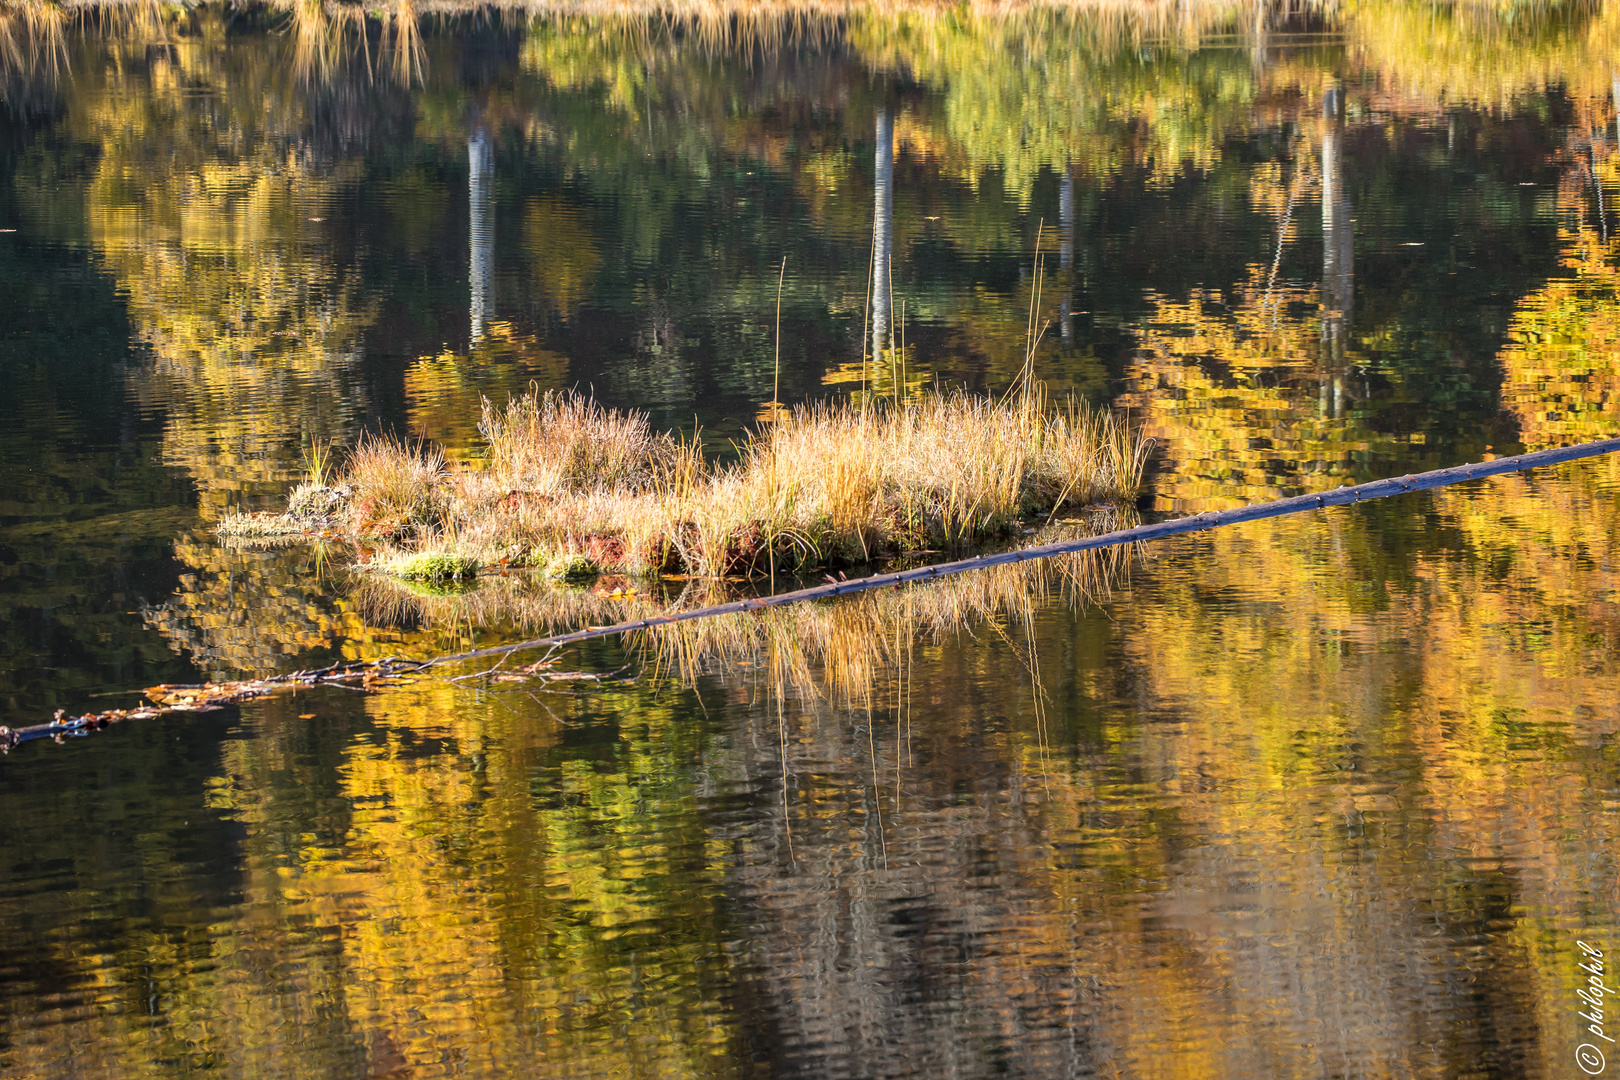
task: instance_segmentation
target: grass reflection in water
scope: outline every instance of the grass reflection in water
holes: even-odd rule
[[[523,1075],[749,1075],[798,1062],[825,1075],[865,1075],[873,1062],[1049,1071],[1077,1061],[1152,1073],[1156,1065],[1311,1076],[1325,1063],[1455,1061],[1501,1045],[1504,1028],[1534,1061],[1556,1060],[1560,1039],[1538,1017],[1566,996],[1565,930],[1590,918],[1584,897],[1610,895],[1614,871],[1589,857],[1620,839],[1591,768],[1612,753],[1619,631],[1608,608],[1570,600],[1613,593],[1616,472],[1612,464],[1440,494],[1434,504],[1269,523],[1182,541],[1089,614],[1043,603],[1028,579],[909,604],[905,592],[810,610],[792,625],[742,621],[688,647],[728,660],[695,680],[535,700],[432,684],[380,696],[274,702],[243,713],[248,732],[173,777],[175,816],[107,817],[100,831],[182,854],[199,840],[179,809],[200,798],[241,837],[234,900],[174,901],[137,918],[132,896],[70,891],[59,909],[33,911],[6,946],[63,982],[63,1010],[12,1032],[6,1062],[21,1069],[129,1070],[182,1047],[275,1071],[408,1068],[416,1075]],[[165,721],[104,757],[92,739],[76,767],[104,771],[104,797],[144,782],[128,765],[177,735]],[[411,599],[418,616],[459,622],[474,604],[543,621],[557,610],[518,589],[511,597]],[[57,855],[113,883],[150,874],[93,843]],[[1323,1021],[1357,1036],[1343,1047],[1305,1039]],[[973,636],[949,632],[954,612],[987,614]],[[102,954],[73,943],[117,927],[117,947]],[[1400,562],[1370,541],[1391,534],[1412,540]],[[138,1017],[148,986],[159,987],[156,1022]],[[25,799],[17,827],[47,835]],[[34,763],[49,784],[63,754]],[[180,866],[163,879],[198,887]]]

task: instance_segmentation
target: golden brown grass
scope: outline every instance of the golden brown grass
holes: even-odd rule
[[[216,526],[215,531],[221,536],[252,540],[287,539],[307,530],[307,525],[292,514],[271,514],[254,512],[228,513]]]
[[[443,449],[422,444],[413,445],[383,436],[370,436],[362,440],[349,457],[343,472],[343,487],[347,489],[348,523],[357,534],[391,538],[411,538],[442,526],[450,503]]]
[[[480,432],[489,442],[489,471],[514,487],[551,494],[597,490],[628,492],[648,491],[666,482],[683,459],[700,469],[701,457],[693,463],[679,442],[668,435],[654,435],[644,414],[606,409],[592,400],[573,392],[532,392],[498,409],[485,398]]]
[[[575,393],[533,392],[498,408],[486,402],[481,430],[488,441],[487,468],[450,475],[438,449],[371,437],[352,452],[335,487],[302,486],[294,493],[292,520],[336,520],[357,536],[390,540],[400,548],[377,559],[380,568],[426,565],[416,556],[454,556],[458,565],[542,566],[554,577],[575,579],[597,573],[678,573],[704,578],[850,565],[911,552],[961,549],[1043,523],[1061,507],[1131,499],[1137,493],[1145,445],[1115,414],[1074,401],[1049,409],[1036,390],[1000,401],[954,392],[885,407],[821,404],[802,408],[752,435],[731,465],[710,466],[693,442],[652,431],[644,414],[611,410]]]

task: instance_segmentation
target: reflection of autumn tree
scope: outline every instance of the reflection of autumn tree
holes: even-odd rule
[[[599,392],[653,404],[686,401],[701,385],[757,402],[762,381],[751,320],[774,299],[775,276],[765,279],[764,264],[778,265],[785,246],[789,259],[785,304],[789,320],[836,312],[840,320],[858,320],[864,301],[863,245],[829,249],[828,233],[858,234],[872,225],[869,183],[854,166],[850,143],[871,137],[869,103],[879,92],[866,85],[857,66],[836,52],[804,63],[787,51],[708,50],[692,36],[642,12],[595,20],[537,20],[527,28],[520,57],[534,101],[520,121],[529,143],[554,162],[575,197],[593,208],[589,215],[558,200],[511,208],[515,226],[548,238],[531,263],[552,276],[540,287],[548,301],[594,281],[593,310],[635,321],[636,355],[615,360],[593,383]],[[571,266],[545,266],[566,254],[551,229],[590,234],[593,242]],[[693,350],[712,344],[722,352],[698,362]]]
[[[1389,438],[1367,430],[1345,402],[1349,376],[1321,368],[1321,311],[1316,290],[1270,281],[1267,267],[1251,266],[1248,281],[1228,293],[1205,291],[1181,302],[1155,297],[1152,314],[1143,321],[1129,373],[1133,387],[1123,400],[1141,419],[1144,430],[1165,443],[1166,468],[1156,487],[1172,504],[1215,508],[1342,484],[1353,460]]]
[[[1242,54],[1224,50],[1190,55],[1160,46],[1144,48],[1121,24],[1118,11],[1027,11],[1016,17],[951,10],[947,13],[864,14],[851,22],[850,38],[866,62],[879,69],[902,71],[943,92],[943,124],[970,180],[987,167],[1005,171],[1009,188],[1025,196],[1041,168],[1065,171],[1071,164],[1102,178],[1129,162],[1143,165],[1151,177],[1167,181],[1187,167],[1207,169],[1219,161],[1226,136],[1249,125],[1250,110],[1259,91],[1255,71]],[[1198,25],[1177,27],[1184,40],[1198,41],[1200,27],[1222,27],[1236,7],[1216,4],[1193,8]]]
[[[1177,830],[1200,839],[1172,868],[1172,885],[1155,907],[1179,925],[1219,924],[1220,897],[1263,890],[1260,909],[1246,922],[1266,948],[1288,951],[1308,937],[1328,944],[1317,978],[1359,987],[1355,1009],[1396,1057],[1415,1051],[1421,1032],[1402,1026],[1399,979],[1424,970],[1441,986],[1468,963],[1440,948],[1421,924],[1470,925],[1482,912],[1519,912],[1481,941],[1494,974],[1478,984],[1479,1002],[1456,999],[1432,1006],[1454,1013],[1460,1034],[1503,1023],[1533,1039],[1551,1072],[1563,1045],[1547,1026],[1566,991],[1572,943],[1551,928],[1614,893],[1613,865],[1585,861],[1591,843],[1606,850],[1613,838],[1591,836],[1589,823],[1602,817],[1580,776],[1586,759],[1614,731],[1620,623],[1593,598],[1613,592],[1617,547],[1614,461],[1440,493],[1431,505],[1395,506],[1215,533],[1196,542],[1198,575],[1156,574],[1144,601],[1131,606],[1123,639],[1157,706],[1182,722],[1169,734],[1145,731],[1141,753],[1178,791]],[[1217,936],[1201,948],[1239,994],[1307,1012],[1316,1007],[1309,986],[1285,986],[1254,951]],[[1487,892],[1411,854],[1420,847],[1474,869]],[[1401,956],[1407,976],[1387,972],[1380,957]]]
[[[721,889],[697,815],[691,781],[701,744],[669,707],[637,701],[636,720],[598,761],[555,752],[556,725],[491,702],[473,704],[466,692],[442,683],[378,699],[370,730],[344,747],[335,796],[352,808],[346,834],[333,847],[306,847],[278,860],[286,868],[265,898],[342,929],[339,963],[346,972],[345,1014],[358,1031],[384,1032],[412,1072],[435,1076],[452,1059],[456,1075],[506,1076],[515,1060],[536,1076],[724,1075],[734,1024],[712,1021],[693,1007],[726,963],[719,948]],[[536,800],[532,784],[536,770],[551,776],[557,798]],[[611,712],[628,703],[608,697],[593,706]],[[452,757],[422,753],[426,746],[453,748]],[[631,1017],[623,1011],[632,998],[643,1002]]]
[[[480,457],[485,444],[478,430],[485,398],[499,405],[528,391],[532,381],[546,388],[567,384],[568,358],[540,346],[534,335],[517,332],[509,322],[498,321],[489,325],[481,339],[465,357],[449,351],[416,360],[407,369],[404,376],[409,431],[412,437],[425,438],[445,448],[448,457],[466,461]]]
[[[358,356],[360,334],[372,316],[355,271],[339,267],[322,223],[343,191],[359,179],[356,162],[323,160],[308,143],[308,109],[288,74],[272,65],[243,63],[212,40],[224,30],[205,14],[195,32],[148,54],[148,64],[109,64],[73,98],[79,126],[100,152],[86,195],[89,236],[124,293],[136,334],[153,356],[137,376],[136,395],[171,413],[164,441],[167,460],[188,470],[203,490],[205,512],[250,494],[279,491],[298,469],[301,446],[349,434],[356,401],[343,373]]]
[[[232,1075],[480,1077],[533,1076],[727,1076],[741,1073],[737,1020],[709,1007],[727,974],[725,899],[694,799],[701,743],[684,717],[645,701],[607,760],[582,758],[557,748],[560,722],[438,684],[367,702],[271,702],[255,712],[253,738],[228,741],[204,795],[188,793],[190,818],[205,812],[231,830],[238,868],[225,896],[188,878],[189,866],[143,831],[140,858],[163,879],[110,951],[48,957],[98,1009],[72,1010],[21,1031],[7,1014],[0,1066],[29,1075],[173,1076],[173,1062],[228,1063]],[[553,778],[564,796],[552,806],[535,797],[536,773]],[[208,919],[209,933],[191,936],[186,917]],[[3,937],[9,947],[23,944],[9,918]],[[80,900],[108,911],[104,896]],[[294,715],[313,706],[319,719]]]
[[[1379,90],[1399,105],[1436,108],[1460,101],[1489,108],[1511,108],[1528,97],[1561,87],[1575,100],[1609,95],[1616,52],[1620,45],[1620,11],[1611,4],[1557,3],[1522,5],[1470,4],[1435,4],[1413,0],[1353,0],[1340,6],[1340,17],[1349,39],[1349,51],[1378,82]]]
[[[1596,227],[1561,230],[1564,274],[1522,302],[1508,330],[1508,343],[1499,356],[1503,369],[1502,404],[1518,418],[1522,441],[1531,449],[1614,437],[1620,433],[1620,268],[1620,237],[1604,240]]]
[[[451,458],[473,458],[483,443],[477,433],[483,398],[499,403],[525,392],[532,380],[547,388],[567,384],[568,358],[541,345],[535,333],[516,329],[511,322],[499,318],[485,325],[465,357],[447,349],[436,355],[421,357],[406,370],[405,382],[410,434],[442,444]],[[541,295],[527,300],[524,306],[544,305],[539,316],[568,321],[589,296],[602,262],[601,245],[582,212],[553,196],[531,198],[523,205],[521,223],[523,250],[531,254],[527,280]],[[539,321],[532,312],[529,322]]]
[[[581,211],[555,198],[536,197],[526,201],[523,210],[522,227],[526,249],[541,257],[533,270],[550,306],[564,318],[569,317],[590,294],[593,280],[602,262],[600,244]]]
[[[367,726],[341,745],[328,798],[347,809],[342,830],[283,847],[283,825],[250,778],[265,773],[234,759],[216,797],[248,829],[247,848],[262,872],[252,879],[251,905],[330,933],[345,1025],[375,1049],[381,1040],[413,1075],[504,1076],[518,1060],[532,1076],[726,1075],[736,1023],[697,1008],[724,970],[722,888],[714,873],[692,786],[701,743],[670,707],[636,701],[636,719],[598,760],[558,752],[556,722],[440,684],[416,687],[375,701]],[[535,799],[535,773],[550,777],[557,798]],[[593,707],[610,712],[629,704],[609,697]]]
[[[257,905],[253,916],[196,934],[197,914],[224,911],[247,894],[257,899],[278,880],[273,851],[298,837],[331,836],[336,815],[317,789],[300,785],[319,779],[297,737],[234,742],[225,751],[227,774],[205,779],[197,770],[214,765],[163,754],[185,739],[184,728],[164,730],[160,746],[154,730],[123,746],[111,768],[58,789],[56,799],[34,801],[54,814],[82,812],[97,823],[56,853],[86,870],[85,889],[59,892],[54,911],[9,909],[3,932],[8,953],[32,952],[31,962],[70,981],[77,1001],[95,1000],[97,1007],[36,1012],[19,1025],[16,1013],[7,1008],[0,1069],[19,1076],[173,1077],[177,1061],[193,1069],[252,1059],[260,1075],[361,1075],[340,1018],[321,1005],[342,992],[342,971],[316,937],[271,915],[273,907]],[[235,843],[219,811],[238,812],[265,834],[267,858],[251,859],[241,875],[220,865],[201,872],[187,845],[199,841],[223,851]],[[134,863],[154,875],[137,911],[110,897],[103,887]],[[82,932],[89,921],[101,923],[90,935],[30,941],[27,931],[60,916]],[[286,786],[233,791],[228,774],[280,775]],[[49,831],[37,828],[24,804],[9,819],[48,843]],[[279,1036],[286,1030],[299,1030],[298,1040]],[[200,829],[177,828],[186,818]],[[295,972],[286,960],[301,956]]]
[[[922,1016],[892,1015],[893,978],[941,987],[936,1005],[960,1031],[991,1031],[1018,1015],[1027,1034],[1008,1053],[1026,1072],[1053,1072],[1052,1063],[1104,1054],[1120,1074],[1315,1075],[1377,1060],[1383,1076],[1411,1074],[1400,1062],[1460,1061],[1508,1031],[1550,1072],[1564,1049],[1548,1025],[1568,987],[1571,943],[1545,944],[1554,924],[1613,892],[1612,864],[1575,865],[1593,840],[1572,825],[1600,814],[1603,795],[1578,780],[1615,718],[1601,704],[1620,690],[1613,615],[1571,599],[1613,591],[1614,505],[1593,513],[1618,478],[1610,472],[1447,493],[1436,526],[1404,509],[1373,522],[1336,516],[1219,532],[1200,542],[1195,575],[1181,557],[1146,572],[1131,602],[1113,608],[1122,655],[1097,650],[1097,630],[1036,617],[1037,664],[1020,673],[1006,650],[946,641],[921,647],[910,690],[918,728],[904,722],[904,687],[877,695],[874,715],[800,704],[788,712],[787,747],[796,787],[784,821],[759,839],[739,876],[774,928],[754,945],[787,1028],[808,1044],[839,1046],[870,1063],[893,1051],[867,1032],[907,1030],[911,1054],[953,1045]],[[1082,734],[1054,759],[1028,697],[1029,672],[1038,671]],[[1129,697],[1091,717],[1066,680],[1100,678],[1122,664]],[[778,720],[769,707],[750,719],[757,769],[770,773]],[[995,769],[996,802],[964,797],[964,778]],[[962,966],[928,969],[930,951],[956,941]],[[1410,1012],[1412,980],[1423,986],[1424,1011],[1445,1037]],[[999,872],[983,880],[965,868],[989,851]],[[841,970],[834,947],[878,960]],[[1044,1038],[1056,1017],[1074,1041],[1055,1046]],[[1392,534],[1411,538],[1398,562],[1383,552]],[[1301,1039],[1302,1031],[1354,1032],[1345,1040]],[[959,856],[964,870],[912,878]],[[790,825],[798,875],[784,875]],[[1135,802],[1138,791],[1171,792],[1166,801]],[[1494,526],[1503,520],[1526,522],[1507,537]]]
[[[950,327],[942,343],[936,330],[926,350],[946,360],[914,371],[999,386],[1022,365],[1032,280],[968,290],[917,267],[918,250],[976,259],[1025,258],[1035,225],[1022,214],[1044,169],[1092,192],[1115,184],[1122,169],[1147,178],[1155,199],[1190,178],[1239,199],[1242,180],[1225,160],[1228,140],[1252,127],[1255,115],[1289,117],[1312,99],[1321,76],[1308,62],[1273,64],[1264,86],[1253,65],[1238,52],[1196,49],[1203,32],[1227,26],[1236,8],[1200,6],[1185,24],[1149,26],[1115,8],[1071,12],[855,11],[842,30],[860,64],[883,75],[876,83],[830,66],[817,70],[787,62],[787,47],[748,59],[759,38],[707,37],[676,20],[675,29],[642,16],[531,24],[523,48],[523,65],[561,91],[529,134],[567,149],[571,176],[590,188],[609,190],[625,205],[623,247],[629,260],[642,259],[681,208],[669,187],[677,164],[724,201],[737,164],[781,177],[815,226],[832,236],[870,235],[874,210],[866,173],[876,111],[892,117],[896,153],[893,216],[897,315],[902,300],[912,328]],[[1070,219],[1060,239],[1056,221],[1046,221],[1050,261],[1045,309],[1071,306],[1082,271],[1072,255],[1084,226]],[[864,269],[839,275],[831,289],[813,281],[818,305],[851,322],[867,310]],[[1096,355],[1069,348],[1043,370],[1058,383],[1100,391],[1106,376]],[[704,310],[758,310],[761,292],[747,275],[728,296],[707,285]],[[859,385],[871,372],[835,370],[827,382]],[[793,265],[825,263],[827,256],[793,251]],[[600,104],[586,115],[578,110],[581,96]],[[783,22],[780,42],[793,40],[793,26]],[[915,79],[927,92],[895,87]]]
[[[348,599],[335,595],[337,582],[323,579],[321,558],[302,545],[267,551],[236,547],[213,540],[189,537],[176,542],[175,555],[187,567],[175,592],[163,603],[145,611],[146,623],[160,632],[174,650],[190,657],[198,666],[220,676],[268,674],[295,668],[300,657],[332,651],[349,660],[401,651],[402,646],[421,645],[417,636],[369,626]],[[422,651],[431,653],[433,641]]]
[[[1165,181],[1187,168],[1210,169],[1220,160],[1224,139],[1247,126],[1260,89],[1253,67],[1239,54],[1222,50],[1195,53],[1202,32],[1226,28],[1237,5],[1200,5],[1182,24],[1147,26],[1115,9],[1097,8],[1058,13],[1045,9],[990,13],[927,9],[882,12],[862,6],[850,14],[843,34],[867,68],[919,80],[943,100],[911,102],[897,121],[897,142],[917,158],[929,160],[946,176],[977,186],[988,168],[1004,172],[1006,188],[1025,202],[1039,170],[1076,168],[1104,179],[1128,162]],[[648,113],[678,112],[687,118],[673,150],[694,162],[710,156],[702,142],[750,150],[772,166],[805,151],[776,127],[736,114],[727,67],[764,43],[766,76],[754,92],[758,107],[797,108],[784,91],[805,92],[805,74],[778,62],[781,51],[815,36],[786,16],[769,31],[752,35],[708,34],[627,15],[602,19],[535,23],[524,41],[523,64],[558,88],[593,92],[620,121],[621,137],[638,142]],[[817,157],[841,160],[846,148],[811,146],[806,171],[818,175]],[[1291,90],[1299,72],[1282,65],[1273,78]],[[864,102],[847,102],[865,124]],[[951,220],[949,229],[971,228],[971,220]],[[1169,30],[1179,48],[1160,44]],[[839,100],[828,85],[821,99]]]
[[[773,111],[798,120],[830,100],[845,105],[847,66],[840,64],[797,65],[772,52],[756,63],[746,49],[709,51],[703,44],[644,16],[589,20],[536,20],[525,35],[520,61],[552,93],[540,96],[540,117],[520,117],[531,136],[566,148],[570,176],[590,187],[612,190],[646,221],[624,220],[626,253],[645,259],[662,240],[662,229],[685,195],[680,184],[700,177],[712,183],[722,181],[726,160],[740,158],[785,174],[795,157],[831,154],[836,163],[845,147],[812,124],[786,125],[767,118]],[[552,201],[525,208],[526,228],[545,227],[556,214],[578,214]],[[648,153],[663,159],[655,170],[646,168]],[[583,227],[584,221],[558,221],[569,231]]]
[[[1190,6],[1156,5],[1131,10],[1110,4],[1007,10],[850,5],[840,30],[821,8],[785,6],[742,13],[668,5],[665,23],[618,9],[601,18],[537,24],[525,44],[525,64],[560,86],[600,88],[611,108],[625,113],[628,134],[648,109],[666,106],[673,85],[688,106],[714,96],[713,58],[760,50],[768,57],[811,40],[843,36],[867,67],[916,79],[942,95],[941,109],[911,139],[969,182],[988,166],[1008,173],[1008,187],[1025,197],[1039,170],[1075,167],[1103,178],[1127,163],[1140,164],[1155,178],[1166,181],[1189,166],[1207,171],[1222,160],[1226,138],[1251,126],[1254,107],[1283,116],[1342,64],[1339,52],[1278,54],[1258,69],[1242,51],[1206,48],[1214,40],[1253,32],[1254,5],[1209,3]],[[1413,0],[1366,0],[1324,8],[1322,15],[1351,39],[1347,54],[1358,70],[1377,77],[1381,92],[1410,107],[1464,101],[1497,108],[1559,85],[1578,98],[1608,93],[1619,24],[1611,7],[1556,3],[1506,10],[1488,5],[1437,6]],[[659,72],[677,55],[685,58],[685,78],[668,81]]]

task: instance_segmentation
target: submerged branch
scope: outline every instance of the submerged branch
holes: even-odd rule
[[[328,685],[348,686],[358,681],[367,689],[384,680],[421,670],[425,666],[420,662],[387,657],[381,660],[343,663],[259,679],[197,684],[163,684],[141,691],[152,704],[72,717],[59,710],[49,723],[14,729],[0,725],[0,752],[7,752],[16,745],[48,737],[60,741],[67,736],[88,734],[125,720],[146,719],[174,712],[210,712],[286,690]]]
[[[192,685],[164,685],[144,691],[153,705],[68,718],[60,711],[50,723],[17,729],[0,727],[0,750],[40,738],[87,734],[124,720],[148,718],[180,711],[201,712],[259,698],[283,690],[333,685],[368,691],[398,677],[420,675],[444,666],[486,658],[500,658],[491,668],[453,678],[453,683],[475,678],[485,685],[528,680],[605,682],[616,679],[623,670],[601,675],[551,670],[560,647],[575,642],[738,613],[762,613],[765,609],[945,578],[963,573],[1109,549],[1168,536],[1456,484],[1620,451],[1620,437],[1350,486],[1333,491],[1290,498],[862,578],[842,580],[782,594],[755,597],[543,637],[417,661],[395,658],[347,663],[261,679]],[[549,650],[539,661],[505,672],[502,664],[515,653],[542,648]]]
[[[48,723],[14,729],[0,725],[0,753],[7,753],[18,744],[49,738],[59,742],[70,736],[84,736],[123,721],[154,718],[165,714],[211,712],[285,691],[327,686],[370,692],[395,683],[400,678],[421,674],[440,661],[420,661],[391,657],[377,660],[342,662],[320,668],[255,679],[195,684],[161,684],[141,691],[151,704],[129,709],[115,709],[71,718],[60,709]],[[499,677],[494,681],[610,681],[619,673],[601,674],[552,671],[555,649],[540,660]],[[473,677],[491,675],[500,664],[485,672],[474,673]]]

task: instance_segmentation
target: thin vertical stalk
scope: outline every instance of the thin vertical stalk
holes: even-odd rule
[[[884,871],[888,869],[886,838],[881,811],[881,789],[878,777],[878,769],[873,728],[875,721],[872,703],[868,692],[866,703],[869,753],[872,781],[872,805],[879,837]]]
[[[773,381],[772,411],[773,423],[777,420],[781,406],[779,395],[780,373],[780,323],[782,294],[787,256],[784,255],[779,273],[778,289],[776,307],[774,376]]]
[[[796,867],[791,826],[791,817],[789,795],[789,769],[787,753],[783,696],[785,692],[785,680],[778,669],[774,643],[772,653],[772,669],[776,676],[776,684],[774,691],[777,703],[779,738],[780,764],[782,771],[782,804],[790,867]]]
[[[897,366],[898,360],[895,353],[895,339],[894,328],[891,321],[889,348],[891,363],[891,374],[892,388],[896,402],[899,401],[897,375]],[[893,288],[892,254],[888,261],[888,293],[889,303],[888,307],[892,318],[894,297]]]
[[[899,326],[899,356],[898,361],[900,378],[896,388],[898,395],[905,384],[906,370],[906,302],[903,298]]]
[[[781,299],[787,258],[784,254],[779,274],[776,314],[775,339],[775,356],[771,410],[771,420],[773,425],[779,423],[781,406],[779,398],[780,364],[780,325]],[[771,590],[774,595],[775,578],[774,553],[775,531],[773,527],[767,540],[768,555],[770,570]],[[771,457],[771,480],[770,489],[773,501],[779,496],[776,483],[776,454],[773,450]]]
[[[869,356],[867,350],[869,340],[870,314],[876,255],[876,232],[874,228],[872,241],[869,249],[868,274],[864,295],[861,343],[861,382],[863,409],[867,401],[866,388]]]

